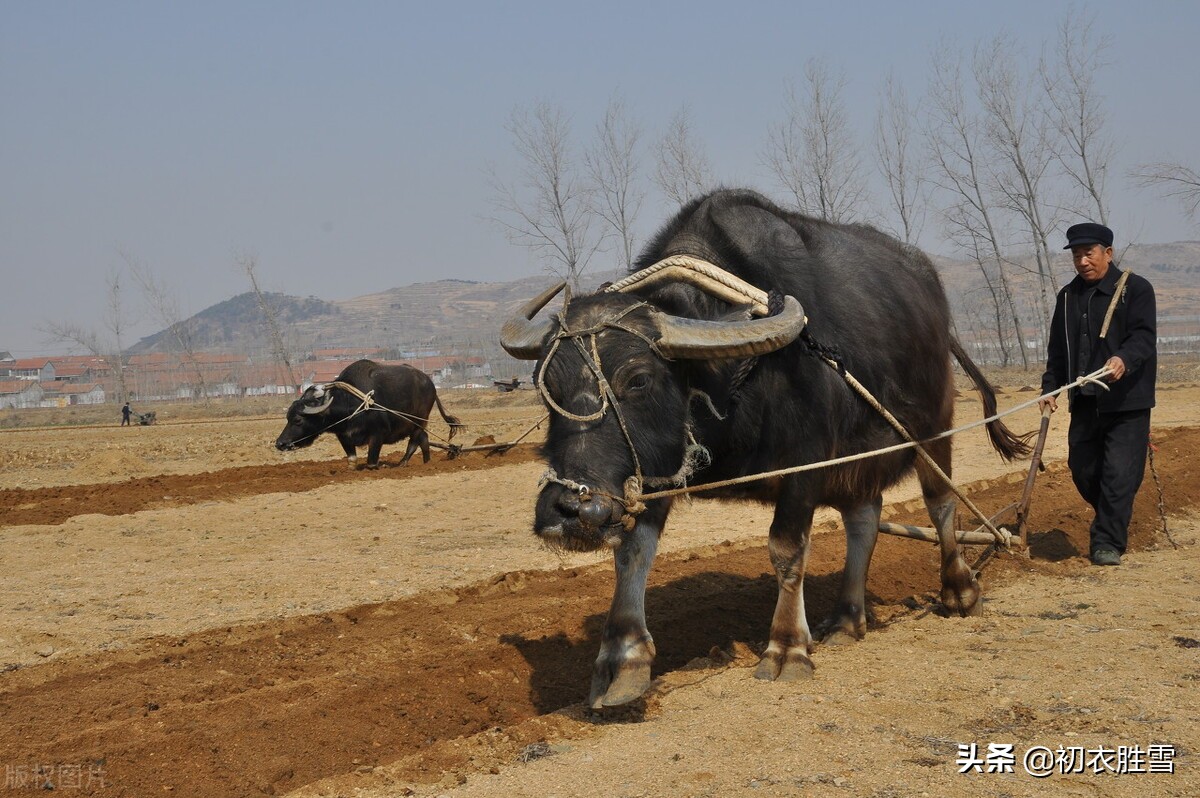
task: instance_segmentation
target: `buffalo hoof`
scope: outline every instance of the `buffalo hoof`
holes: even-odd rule
[[[646,693],[651,684],[651,667],[649,663],[633,665],[627,665],[621,668],[614,679],[606,683],[606,679],[594,674],[589,700],[590,708],[597,709],[621,706],[637,700]]]
[[[804,647],[792,647],[784,651],[770,646],[760,661],[754,675],[756,679],[768,681],[793,682],[812,678],[815,668]]]
[[[817,633],[823,645],[834,646],[847,645],[862,640],[866,634],[866,614],[850,607],[827,618],[817,629]]]
[[[824,635],[821,640],[822,645],[829,646],[843,646],[852,644],[860,641],[861,637],[857,636],[851,632],[841,628],[834,628]]]
[[[648,690],[651,684],[651,668],[655,651],[652,641],[646,640],[641,642],[625,645],[603,646],[600,655],[595,663],[589,696],[589,705],[594,709],[622,706],[638,699]]]
[[[961,556],[957,556],[944,567],[940,597],[947,610],[963,617],[977,615],[982,611],[981,590],[979,583]]]

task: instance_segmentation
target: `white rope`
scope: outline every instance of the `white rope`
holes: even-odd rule
[[[848,463],[914,447],[967,430],[1020,411],[1043,400],[1084,384],[1096,384],[1107,390],[1109,388],[1100,379],[1111,372],[1110,368],[1105,367],[1049,393],[999,413],[987,419],[959,427],[921,441],[906,442],[870,451],[782,469],[734,478],[727,480],[641,494],[638,498],[644,501],[681,495],[745,483]]]
[[[342,423],[367,410],[375,410],[387,412],[404,419],[409,420],[424,429],[426,433],[449,445],[450,439],[443,437],[429,429],[428,419],[423,419],[417,416],[392,409],[377,402],[373,399],[374,390],[364,393],[354,385],[340,381],[336,381],[322,385],[324,391],[333,388],[341,388],[361,400],[360,406],[349,416],[334,424]],[[455,426],[466,426],[450,424],[452,435]]]
[[[1095,384],[1108,391],[1101,379],[1111,371],[1106,367],[1042,396],[986,418],[939,434],[921,441],[915,440],[899,420],[880,404],[866,388],[834,361],[823,355],[825,361],[838,370],[849,386],[887,420],[906,442],[868,452],[721,481],[646,493],[640,492],[645,483],[638,468],[635,476],[626,481],[624,505],[643,507],[646,500],[710,490],[852,462],[913,447],[927,465],[982,522],[998,544],[1007,546],[1012,535],[998,527],[959,489],[925,449],[925,444],[992,422],[1082,384]],[[688,255],[675,254],[606,287],[606,292],[616,292],[676,279],[691,283],[718,297],[735,304],[748,301],[756,314],[767,315],[767,293],[705,260]],[[1105,332],[1128,275],[1126,271],[1119,282],[1104,325]],[[543,397],[553,409],[565,416],[572,417],[550,399],[543,389]],[[602,407],[594,417],[602,416],[607,408],[602,394]],[[672,478],[659,478],[659,482],[671,483]],[[551,356],[558,344],[557,338]]]

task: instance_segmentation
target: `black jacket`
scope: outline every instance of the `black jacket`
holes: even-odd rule
[[[1099,340],[1099,330],[1122,272],[1114,263],[1100,282],[1091,286],[1077,276],[1058,293],[1050,331],[1046,369],[1042,379],[1042,394],[1047,393],[1098,369],[1112,356],[1119,356],[1125,364],[1126,373],[1118,382],[1108,383],[1109,391],[1099,390],[1097,406],[1100,413],[1149,409],[1155,405],[1156,353],[1156,307],[1153,286],[1144,278],[1131,272],[1105,339]],[[1087,363],[1079,363],[1081,317],[1087,310],[1091,355]],[[1070,392],[1072,404],[1079,393],[1077,389]],[[1089,308],[1084,307],[1085,299],[1090,296]]]

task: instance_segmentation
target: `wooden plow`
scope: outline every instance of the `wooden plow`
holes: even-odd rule
[[[1048,432],[1051,412],[1048,407],[1043,409],[1037,438],[1031,457],[1030,466],[1019,501],[1007,505],[988,519],[990,525],[995,525],[1015,511],[1015,520],[1009,530],[1012,536],[1008,543],[1013,547],[1027,553],[1028,548],[1027,531],[1030,503],[1037,473],[1046,470],[1041,460]],[[938,542],[937,532],[934,528],[881,522],[879,532],[929,542]],[[957,540],[960,544],[995,546],[1001,543],[994,535],[987,531],[988,524],[983,524],[972,530],[957,530]]]
[[[501,443],[478,444],[466,446],[448,443],[429,442],[430,447],[446,451],[450,460],[454,459],[461,453],[477,451],[488,451],[488,456],[495,454],[503,454],[517,445],[532,432],[540,427],[550,416],[546,414],[527,430],[512,441]]]

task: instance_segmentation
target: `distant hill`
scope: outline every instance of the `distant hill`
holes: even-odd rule
[[[450,279],[413,284],[345,300],[326,300],[273,293],[266,296],[284,331],[289,348],[298,355],[315,349],[366,346],[382,347],[404,358],[404,352],[419,350],[480,354],[492,361],[495,375],[523,374],[529,367],[509,360],[499,347],[496,339],[503,320],[524,302],[554,281],[546,274],[504,282],[476,282]],[[1200,323],[1200,241],[1133,246],[1122,257],[1122,266],[1147,277],[1156,285],[1160,319]],[[262,353],[269,349],[266,326],[252,293],[245,293],[209,307],[188,320],[197,350]],[[939,258],[935,260],[944,282],[962,335],[983,325],[981,311],[986,298],[978,265]],[[1032,264],[1025,264],[1027,272],[1015,267],[1023,322],[1033,325],[1038,317]],[[142,339],[131,352],[169,351],[175,342],[167,330]],[[1065,255],[1054,263],[1057,282],[1060,286],[1074,275]],[[614,272],[588,275],[589,286],[621,276]]]
[[[476,282],[450,279],[409,285],[345,300],[330,301],[271,293],[265,296],[283,331],[288,348],[299,357],[312,350],[369,346],[388,350],[392,357],[403,359],[406,352],[435,350],[443,354],[476,354],[489,359],[501,376],[525,374],[529,367],[511,360],[499,346],[496,336],[505,318],[555,280],[547,274],[505,282]],[[248,292],[212,306],[186,320],[196,351],[242,352],[264,356],[269,350],[269,331],[253,294]],[[169,328],[140,340],[130,353],[170,351],[177,346]],[[611,272],[586,276],[588,286],[620,276]]]
[[[1200,241],[1183,241],[1166,244],[1137,245],[1116,253],[1121,267],[1147,277],[1155,287],[1160,335],[1200,335]],[[989,298],[978,266],[974,263],[934,258],[946,288],[960,337],[965,343],[973,338],[994,340],[994,324],[989,324]],[[1037,303],[1036,264],[1031,259],[1010,266],[1009,270],[1017,297],[1018,311],[1024,328],[1030,331],[1038,329],[1041,311]],[[1052,274],[1059,289],[1074,277],[1074,271],[1065,253],[1058,254]],[[1036,335],[1031,331],[1027,338],[1037,356],[1033,360],[1040,360],[1042,346]],[[1047,300],[1048,312],[1053,310],[1053,296]]]

